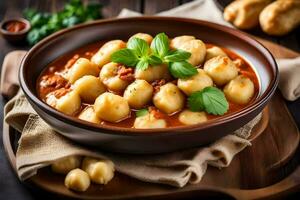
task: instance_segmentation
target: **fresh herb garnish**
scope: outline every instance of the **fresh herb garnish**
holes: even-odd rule
[[[141,70],[146,70],[149,65],[158,65],[162,63],[169,65],[169,70],[173,77],[178,78],[186,78],[191,76],[197,74],[196,68],[186,61],[191,55],[191,53],[181,50],[175,50],[171,51],[169,48],[169,40],[168,36],[164,33],[160,33],[155,36],[152,42],[150,48],[146,41],[138,38],[131,38],[127,44],[127,48],[118,51],[112,54],[111,59],[113,62],[120,63],[124,64],[130,67],[135,67]]]
[[[141,117],[147,115],[149,113],[148,109],[141,109],[136,112],[136,117]]]
[[[24,11],[24,15],[30,22],[32,28],[27,36],[27,40],[30,45],[33,45],[45,37],[61,29],[68,27],[87,21],[101,18],[101,14],[100,10],[102,6],[99,4],[94,3],[86,6],[83,4],[81,0],[71,0],[65,5],[63,10],[55,13],[44,13],[38,12],[33,9],[28,9]]]
[[[227,101],[223,92],[219,89],[215,87],[207,87],[202,90],[197,92],[195,92],[189,97],[188,98],[188,105],[191,111],[205,111],[210,114],[217,115],[221,115],[225,114],[228,110],[229,109],[229,105]]]

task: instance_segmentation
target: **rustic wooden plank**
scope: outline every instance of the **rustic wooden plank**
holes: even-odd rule
[[[148,15],[152,15],[156,13],[170,9],[175,7],[179,5],[180,3],[180,1],[178,0],[163,0],[165,1],[159,0],[145,0],[144,5],[144,14]]]
[[[100,0],[97,2],[100,2],[103,6],[104,4],[103,11],[103,16],[106,18],[112,17],[116,17],[120,12],[123,8],[125,8],[140,12],[141,12],[142,2],[139,0],[124,0],[120,1],[112,0]]]
[[[300,52],[300,27],[296,30],[295,30],[289,34],[285,36],[278,38],[279,45],[280,44],[284,46],[288,47],[296,51]]]

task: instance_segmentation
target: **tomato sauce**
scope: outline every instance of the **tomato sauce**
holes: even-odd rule
[[[24,22],[18,21],[14,20],[16,21],[10,21],[5,24],[5,30],[6,30],[12,33],[16,33],[21,31],[25,29],[26,28],[26,24]]]
[[[51,85],[51,84],[46,87],[43,86],[43,80],[45,77],[57,79],[63,79],[60,75],[64,70],[69,68],[75,63],[77,59],[81,57],[89,59],[93,56],[104,43],[105,42],[98,42],[82,47],[76,50],[66,54],[58,58],[48,65],[44,71],[41,74],[37,82],[37,89],[39,98],[46,102],[46,95],[62,87],[68,90],[70,89],[70,84],[67,83],[67,81],[59,80],[55,81],[60,83],[60,85],[55,84]],[[225,116],[241,110],[256,99],[258,95],[259,91],[259,82],[256,73],[247,61],[237,54],[226,48],[220,47],[232,60],[238,63],[237,65],[240,74],[242,74],[251,79],[254,84],[255,89],[255,93],[252,99],[249,103],[245,105],[241,105],[229,102],[229,111],[222,116]],[[117,123],[113,123],[104,121],[100,122],[103,124],[121,127],[126,127],[128,128],[133,127],[133,124],[136,117],[135,112],[136,110],[132,109],[131,114],[128,118],[124,120]],[[180,126],[184,126],[178,119],[179,113],[168,115],[158,111],[161,118],[165,119],[169,127]],[[208,114],[208,120],[223,117],[221,116],[212,115]],[[216,46],[212,44],[206,44],[207,49]],[[82,111],[89,104],[82,104],[81,109]],[[198,66],[201,68],[204,66]]]

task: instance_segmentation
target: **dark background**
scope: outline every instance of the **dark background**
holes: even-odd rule
[[[7,200],[21,200],[44,199],[51,199],[55,198],[58,199],[60,198],[36,189],[30,188],[20,182],[12,170],[5,156],[3,146],[1,141],[0,150],[0,200],[4,199]],[[94,0],[91,2],[99,2],[103,4],[103,14],[105,18],[117,16],[123,7],[150,15],[165,10],[169,9],[190,1],[191,0]],[[9,18],[22,16],[22,11],[26,8],[31,7],[36,8],[41,11],[53,11],[62,8],[65,1],[67,0],[0,0],[0,21]],[[269,40],[287,47],[293,50],[300,52],[300,29],[299,27],[291,33],[283,37],[271,37],[261,32],[260,29],[253,30],[249,33]],[[25,45],[19,46],[14,46],[8,43],[0,36],[0,63],[2,63],[5,55],[12,50],[29,49],[29,47]],[[286,102],[299,128],[300,126],[300,98],[296,101],[292,102]],[[6,102],[6,100],[0,95],[1,117],[1,122],[3,119],[3,107]],[[229,0],[219,0],[221,6],[229,2]],[[1,129],[0,139],[2,142],[2,123],[0,123],[0,131]],[[292,199],[296,198],[295,194],[288,198]],[[82,0],[86,2],[89,0]]]

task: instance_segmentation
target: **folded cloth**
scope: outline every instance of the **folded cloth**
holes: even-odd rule
[[[156,14],[159,16],[171,16],[178,17],[191,18],[205,20],[227,26],[234,27],[229,23],[223,19],[223,15],[220,9],[215,5],[214,1],[210,0],[196,0],[178,7]],[[295,59],[277,59],[277,62],[279,69],[280,74],[279,87],[285,99],[292,101],[296,100],[300,95],[300,59],[299,57]],[[143,15],[137,12],[126,9],[123,9],[120,13],[118,17],[135,17]]]
[[[7,103],[4,110],[5,114],[5,121],[11,126],[22,133],[18,144],[19,144],[16,155],[16,163],[18,175],[22,181],[36,174],[38,169],[45,167],[62,158],[73,155],[89,156],[104,159],[108,159],[113,161],[117,171],[128,175],[142,181],[172,185],[178,187],[182,187],[189,183],[198,183],[206,171],[208,165],[220,168],[228,166],[235,155],[251,144],[247,139],[250,135],[252,128],[258,123],[261,118],[261,114],[256,117],[246,125],[233,133],[222,138],[209,146],[191,149],[183,151],[158,155],[129,155],[103,152],[86,148],[74,143],[57,133],[36,114],[22,92],[19,92],[14,98]]]

